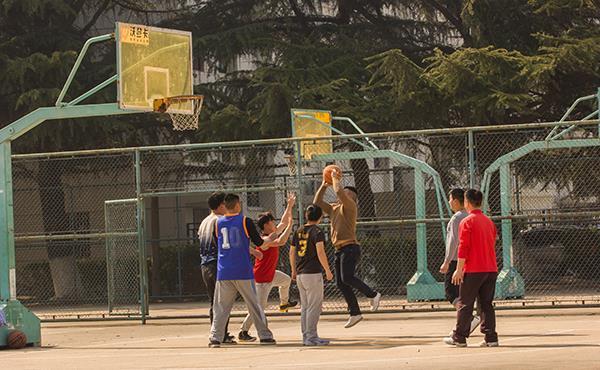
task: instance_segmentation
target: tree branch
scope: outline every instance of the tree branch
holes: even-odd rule
[[[104,0],[104,1],[96,11],[89,22],[81,29],[80,34],[82,35],[86,35],[87,33],[96,22],[101,15],[106,11],[111,0]]]

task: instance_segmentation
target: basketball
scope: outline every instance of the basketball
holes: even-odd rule
[[[7,343],[8,348],[13,349],[19,349],[24,348],[27,344],[27,338],[25,334],[21,331],[17,330],[13,330],[8,334]]]
[[[332,172],[335,170],[339,174],[343,173],[340,167],[336,165],[329,165],[324,168],[323,173],[323,180],[328,184],[333,184],[332,177]]]

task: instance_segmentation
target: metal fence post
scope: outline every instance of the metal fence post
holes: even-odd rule
[[[512,205],[512,199],[510,179],[510,167],[508,164],[504,164],[499,168],[500,184],[500,188],[501,216],[506,217],[510,216]],[[506,269],[512,267],[511,253],[512,243],[512,219],[502,219],[501,224],[502,245],[503,259],[503,267]]]
[[[140,285],[140,304],[142,325],[146,323],[146,317],[149,313],[148,302],[148,285],[147,272],[146,253],[145,242],[144,221],[145,209],[144,200],[141,195],[142,191],[141,176],[141,154],[139,150],[135,150],[135,169],[136,191],[137,206],[136,213],[136,218],[138,238],[138,242]]]
[[[0,301],[16,300],[15,283],[15,261],[14,238],[13,203],[12,194],[11,145],[10,141],[5,141],[0,144],[0,176],[2,176],[0,184]]]
[[[469,184],[470,188],[474,188],[476,180],[475,175],[475,154],[474,150],[475,148],[474,139],[474,135],[472,130],[468,130],[468,144],[469,178]]]
[[[597,103],[598,117],[599,121],[598,126],[598,132],[597,134],[600,139],[600,86],[597,91],[597,95],[596,97]]]
[[[415,169],[414,172],[415,200],[415,218],[422,220],[426,218],[426,213],[425,184],[423,174],[420,169]],[[421,222],[416,224],[417,263],[417,271],[421,273],[427,271],[427,259],[426,224]]]
[[[303,166],[301,148],[302,143],[299,139],[296,142],[296,167],[297,189],[298,187],[297,194],[297,200],[299,225],[304,225],[304,220],[303,197],[302,176],[303,170]]]

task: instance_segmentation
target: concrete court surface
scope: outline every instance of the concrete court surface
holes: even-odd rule
[[[320,336],[333,340],[329,347],[301,347],[299,316],[272,317],[269,322],[278,342],[278,346],[261,346],[257,344],[241,344],[215,349],[207,348],[208,319],[154,320],[143,326],[137,322],[45,323],[42,330],[43,347],[0,351],[0,369],[153,369],[212,368],[235,369],[250,368],[283,369],[454,369],[461,368],[486,369],[600,369],[600,308],[573,308],[569,309],[523,310],[498,310],[498,326],[501,348],[477,348],[482,336],[478,333],[470,339],[468,348],[452,348],[442,343],[441,338],[448,334],[454,322],[454,314],[450,312],[369,314],[354,328],[344,329],[345,316],[323,316],[319,328]],[[230,324],[231,331],[237,333],[241,319],[233,318]]]

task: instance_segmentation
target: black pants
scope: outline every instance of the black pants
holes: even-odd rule
[[[356,289],[364,294],[369,298],[375,297],[377,293],[355,275],[356,267],[360,259],[360,246],[352,244],[344,247],[335,253],[335,270],[336,284],[342,293],[347,304],[350,315],[357,315],[361,314],[357,299],[353,289]]]
[[[457,324],[453,338],[456,342],[465,343],[469,335],[475,299],[478,299],[479,307],[481,311],[481,331],[485,336],[486,342],[498,342],[498,337],[496,329],[495,311],[493,305],[497,275],[497,272],[484,273],[465,273],[463,282],[460,287],[457,316]]]
[[[215,292],[215,288],[217,279],[217,260],[212,262],[208,263],[201,266],[202,277],[205,285],[207,289],[207,293],[209,298],[210,304],[209,314],[211,326],[213,321],[213,304]],[[228,320],[225,330],[225,335],[229,335],[228,328]]]
[[[445,275],[445,294],[446,298],[453,306],[456,302],[455,301],[459,296],[459,286],[452,283],[452,274],[456,271],[457,265],[457,261],[451,261],[447,272]]]

